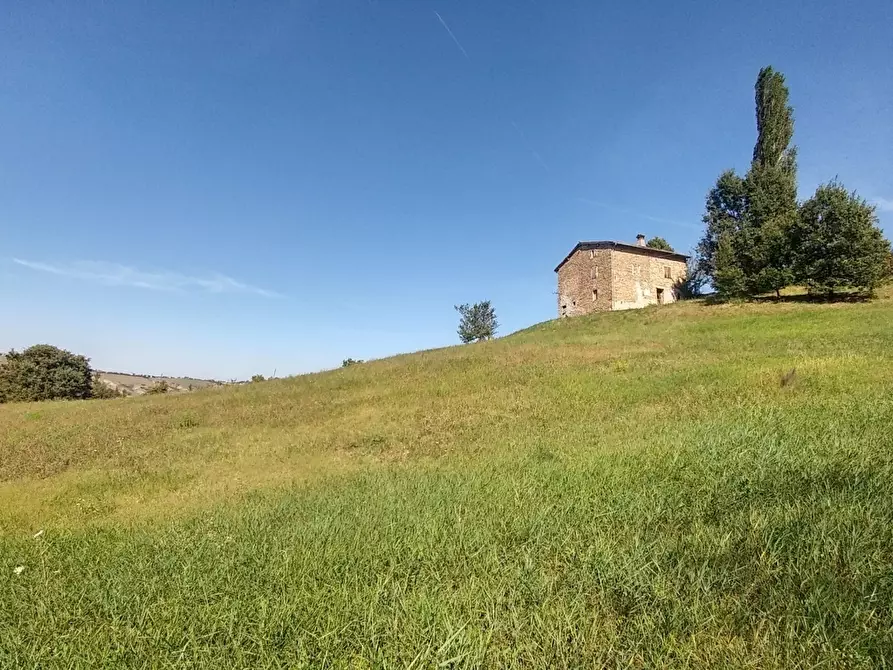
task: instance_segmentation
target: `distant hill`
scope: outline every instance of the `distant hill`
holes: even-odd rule
[[[214,386],[223,386],[223,382],[218,381],[185,377],[173,377],[135,374],[95,370],[101,380],[114,389],[123,392],[128,395],[143,395],[147,389],[159,382],[163,381],[168,384],[169,392],[178,393],[186,392]],[[0,366],[5,362],[5,355],[0,353]]]
[[[183,377],[172,377],[130,374],[97,370],[101,380],[116,390],[125,392],[129,395],[143,395],[148,388],[161,381],[166,382],[171,392],[187,392],[213,386],[222,386],[223,382]]]

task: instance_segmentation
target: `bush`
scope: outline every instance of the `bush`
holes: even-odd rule
[[[109,384],[103,381],[98,373],[94,373],[92,380],[91,393],[91,397],[94,399],[106,399],[124,397],[127,395],[123,391],[116,389]]]
[[[145,393],[151,395],[163,394],[167,394],[171,390],[170,386],[166,380],[158,380],[151,386],[146,389]]]
[[[349,366],[360,364],[365,361],[361,359],[357,359],[347,358],[342,361],[342,368],[351,367]]]
[[[263,374],[256,374],[252,376],[250,381],[253,383],[263,382],[267,380],[266,379]]]
[[[493,338],[497,332],[498,324],[494,310],[489,300],[471,305],[465,304],[454,307],[461,315],[458,334],[463,343],[485,340]]]
[[[91,397],[93,375],[87,358],[50,345],[41,344],[30,347],[22,352],[10,351],[6,356],[5,362],[0,367],[0,402],[35,401],[62,399],[86,399]]]

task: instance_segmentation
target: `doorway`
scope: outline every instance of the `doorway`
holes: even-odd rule
[[[664,304],[664,300],[665,290],[662,288],[657,288],[656,291],[658,304]]]

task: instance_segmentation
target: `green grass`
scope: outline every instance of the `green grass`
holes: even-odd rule
[[[707,307],[699,303],[549,322],[498,341],[402,356],[327,373],[178,396],[0,406],[0,667],[142,667],[263,668],[332,667],[886,668],[893,663],[893,301],[887,298],[864,304],[757,304]],[[782,387],[780,378],[796,367],[794,383]]]

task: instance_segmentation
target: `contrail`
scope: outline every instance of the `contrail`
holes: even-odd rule
[[[521,128],[515,121],[510,121],[511,125],[515,129],[522,141],[522,142],[537,162],[547,171],[551,172],[551,170],[537,151],[533,148],[528,140],[526,135]]]
[[[458,40],[450,28],[438,12],[434,11],[436,17],[452,39],[458,48],[462,53],[467,60],[471,60],[468,54],[464,48]]]

